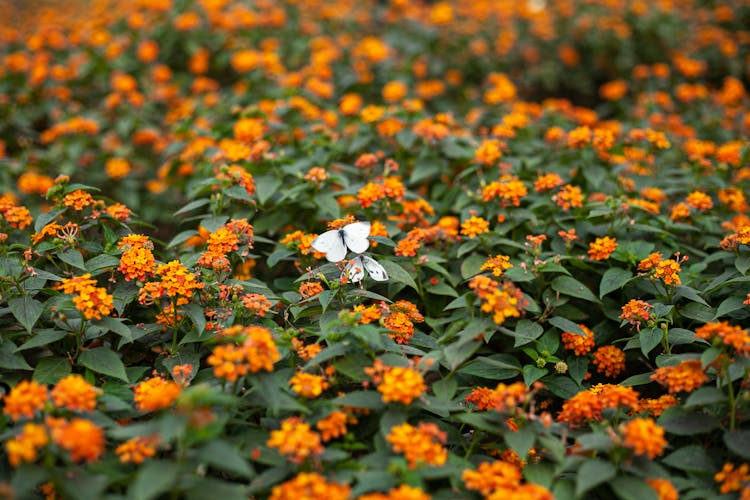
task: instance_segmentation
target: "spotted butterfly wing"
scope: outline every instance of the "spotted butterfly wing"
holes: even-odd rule
[[[379,263],[375,260],[367,256],[362,256],[361,258],[364,268],[368,273],[373,280],[378,281],[388,281],[388,275],[384,267]]]
[[[349,261],[346,266],[343,274],[347,277],[349,281],[353,283],[357,283],[361,282],[364,277],[365,271],[364,265],[361,258],[359,256]]]

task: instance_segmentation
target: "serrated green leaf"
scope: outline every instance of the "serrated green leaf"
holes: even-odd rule
[[[658,500],[659,498],[655,489],[642,479],[634,477],[619,477],[611,481],[610,485],[617,497],[623,500]]]
[[[396,283],[402,283],[418,291],[419,289],[414,279],[411,274],[398,264],[389,260],[384,260],[379,263],[385,268],[390,280]]]
[[[723,436],[723,440],[728,449],[744,460],[750,460],[750,430],[739,430],[741,431],[729,432],[725,432]]]
[[[78,359],[78,364],[88,368],[95,372],[116,378],[124,381],[129,382],[123,363],[117,354],[108,347],[97,347],[82,352]]]
[[[18,322],[25,328],[28,333],[31,333],[33,327],[41,315],[44,309],[44,305],[40,302],[32,298],[28,295],[24,295],[26,296],[14,298],[8,301],[8,306],[11,312]]]
[[[607,270],[601,279],[599,296],[600,298],[610,293],[623,287],[625,284],[633,275],[629,270],[614,267]]]
[[[616,476],[616,468],[608,462],[598,459],[588,459],[580,467],[576,475],[576,486],[575,491],[576,497],[581,497],[587,492],[597,486],[610,480]]]
[[[332,403],[339,405],[371,409],[382,409],[384,405],[381,394],[376,391],[353,391],[347,393],[332,400]]]
[[[73,267],[84,271],[88,270],[84,263],[83,257],[79,251],[74,249],[70,249],[63,252],[59,252],[57,256],[60,260]]]
[[[174,485],[175,488],[180,470],[180,464],[173,462],[150,460],[141,466],[134,480],[131,484],[128,490],[128,498],[134,500],[150,500],[158,497],[162,494],[170,491]]]
[[[70,374],[72,370],[70,363],[67,358],[61,357],[46,357],[37,361],[32,377],[33,380],[41,384],[54,384],[62,378]]]
[[[252,477],[256,474],[248,461],[244,459],[232,445],[224,440],[214,439],[201,448],[198,454],[199,458],[203,460],[215,468],[223,471],[232,473],[247,479]]]
[[[569,276],[559,276],[551,282],[550,287],[554,290],[562,294],[578,298],[592,302],[599,303],[599,299],[594,295],[588,287],[579,281]]]
[[[665,465],[690,472],[698,472],[709,473],[717,468],[714,462],[703,447],[699,445],[690,445],[678,449],[667,456],[662,460]]]
[[[565,318],[559,316],[555,316],[548,319],[549,323],[561,330],[563,332],[568,332],[579,335],[586,336],[586,332],[577,324]]]
[[[639,332],[638,336],[642,353],[646,356],[663,340],[664,332],[658,328],[644,328]]]

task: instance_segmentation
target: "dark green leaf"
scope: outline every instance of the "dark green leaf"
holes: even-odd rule
[[[742,431],[728,432],[724,433],[723,438],[724,442],[728,449],[744,460],[750,460],[750,430],[740,430]]]
[[[384,407],[381,394],[376,391],[353,391],[333,399],[332,403],[340,405],[371,409],[380,409]]]
[[[251,478],[256,474],[246,459],[245,460],[233,446],[224,440],[214,439],[206,444],[199,452],[198,456],[213,467],[219,470],[232,473],[245,478]]]
[[[658,496],[655,489],[642,479],[634,477],[618,477],[610,483],[612,489],[618,497],[623,500],[658,500]]]
[[[658,345],[659,345],[665,333],[660,328],[643,328],[639,333],[639,340],[642,353],[646,356]]]
[[[8,306],[11,312],[18,322],[25,328],[28,333],[30,334],[34,325],[41,315],[44,309],[44,305],[40,302],[32,298],[28,295],[24,295],[26,296],[14,298],[8,301]]]
[[[719,421],[711,415],[699,413],[675,414],[671,413],[667,415],[666,411],[659,419],[658,423],[669,433],[677,435],[692,435],[706,433],[720,426]]]
[[[709,473],[715,470],[716,466],[714,462],[708,454],[703,446],[697,445],[690,445],[681,448],[668,455],[663,459],[663,463],[671,467],[690,472],[698,472]]]
[[[537,323],[532,322],[528,320],[520,320],[516,326],[514,334],[515,340],[514,347],[519,347],[535,340],[543,334],[544,330],[542,326]]]
[[[402,283],[418,291],[418,287],[413,277],[402,267],[398,264],[390,260],[384,260],[380,262],[384,268],[385,268],[390,280],[396,283]]]
[[[101,254],[92,258],[85,263],[86,270],[92,273],[99,270],[109,268],[115,268],[119,266],[120,260],[116,257],[109,255],[105,254]]]
[[[8,370],[31,370],[33,369],[26,361],[22,354],[16,352],[17,348],[14,343],[7,341],[0,345],[0,368]]]
[[[554,279],[550,285],[552,289],[562,294],[597,303],[601,301],[582,283],[575,279],[569,276],[559,276]]]
[[[600,291],[599,296],[600,298],[618,289],[622,288],[625,284],[633,275],[629,270],[614,267],[607,270],[602,277],[600,284]]]
[[[128,491],[128,497],[134,500],[148,500],[159,497],[163,493],[169,492],[172,488],[177,486],[177,481],[180,468],[179,464],[173,462],[169,462],[150,460],[141,466],[137,474]]]
[[[78,250],[72,249],[62,252],[58,253],[57,255],[60,260],[66,263],[71,266],[84,271],[87,271],[83,258],[81,254]]]
[[[686,408],[690,408],[707,405],[714,405],[718,403],[727,402],[728,396],[720,390],[714,387],[710,387],[701,387],[690,394],[685,402],[684,407]]]
[[[540,381],[544,384],[545,388],[557,396],[566,400],[578,393],[580,389],[578,385],[569,377],[561,375],[551,376],[545,377]]]
[[[69,333],[65,331],[49,329],[42,330],[36,330],[34,337],[33,337],[15,350],[17,352],[43,346],[57,341],[65,337]]]
[[[535,433],[531,430],[526,428],[522,428],[516,431],[508,431],[504,433],[504,438],[509,447],[515,451],[522,459],[526,459],[529,451],[535,443]]]
[[[70,374],[72,370],[70,363],[66,357],[45,357],[37,362],[32,377],[33,380],[41,384],[54,384],[62,378]]]
[[[577,497],[581,497],[587,492],[593,488],[614,478],[616,474],[616,470],[613,465],[608,462],[598,459],[588,459],[580,467],[576,476],[576,486],[575,493]]]
[[[189,316],[200,338],[204,331],[207,323],[205,318],[204,309],[200,305],[196,304],[187,304],[181,307]]]
[[[116,353],[107,347],[98,347],[88,350],[84,350],[79,357],[78,364],[86,367],[95,372],[116,378],[128,382],[128,380],[124,365]]]
[[[561,330],[563,332],[568,332],[579,335],[586,336],[586,334],[579,325],[567,319],[560,316],[555,316],[548,319],[549,323]]]
[[[548,370],[545,368],[540,368],[534,365],[524,365],[522,371],[524,382],[527,386],[531,386],[535,382],[547,374]]]

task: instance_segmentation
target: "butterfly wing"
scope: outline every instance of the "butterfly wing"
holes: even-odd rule
[[[368,273],[373,280],[378,281],[387,281],[388,277],[387,273],[384,267],[379,263],[375,260],[367,256],[362,256],[361,259],[364,268]]]
[[[356,253],[362,253],[369,248],[370,242],[368,239],[371,227],[370,222],[356,222],[343,227],[344,241],[347,247],[352,251]]]
[[[354,259],[349,261],[344,269],[344,273],[347,277],[349,281],[353,283],[357,283],[361,282],[364,277],[365,272],[363,263],[361,257],[357,257]]]
[[[328,261],[333,262],[339,262],[345,258],[347,252],[347,248],[338,230],[331,230],[323,233],[314,239],[311,244],[312,248],[319,252],[325,253]]]

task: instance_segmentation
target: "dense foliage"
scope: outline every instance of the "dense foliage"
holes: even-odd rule
[[[139,0],[71,14],[72,6],[0,26],[0,379],[2,386],[0,492],[14,498],[151,498],[394,499],[750,498],[750,332],[750,205],[750,96],[750,7],[746,2],[597,0],[415,2]]]

